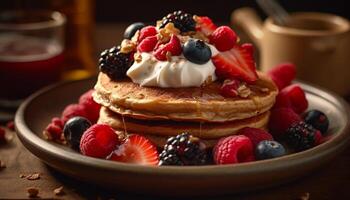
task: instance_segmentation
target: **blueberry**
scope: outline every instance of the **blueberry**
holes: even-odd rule
[[[313,126],[314,128],[318,130],[323,134],[327,132],[329,125],[329,121],[327,116],[322,112],[318,110],[310,110],[304,114],[304,121],[309,124]]]
[[[187,59],[191,62],[198,64],[204,64],[210,60],[212,55],[209,46],[205,44],[206,43],[201,40],[189,39],[184,45],[183,49],[183,53],[186,59]]]
[[[83,117],[74,117],[70,119],[69,119],[64,126],[63,132],[66,139],[68,143],[74,149],[79,149],[80,141],[81,138],[84,132],[91,126],[91,122],[87,119]]]
[[[127,39],[131,39],[137,31],[138,30],[143,29],[141,28],[145,27],[145,24],[141,22],[137,22],[135,23],[134,23],[128,26],[125,31],[124,34],[124,38]]]
[[[279,143],[276,141],[265,140],[260,142],[257,144],[255,152],[257,160],[269,159],[278,157],[282,156],[286,154],[285,148]]]

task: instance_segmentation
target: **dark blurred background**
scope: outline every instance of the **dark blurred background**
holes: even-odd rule
[[[96,22],[122,22],[141,21],[151,22],[163,16],[172,11],[180,9],[200,15],[206,15],[211,16],[216,22],[228,22],[232,11],[237,8],[244,6],[255,7],[264,18],[264,15],[258,7],[254,0],[216,0],[212,1],[194,0],[136,0],[130,1],[104,0],[96,1],[93,1],[96,13],[95,14]],[[345,0],[329,0],[305,1],[281,0],[279,1],[289,12],[302,11],[313,11],[334,13],[350,19],[350,10]],[[19,7],[28,9],[35,8],[46,7],[48,2],[52,3],[66,1],[66,2],[75,1],[91,1],[89,0],[10,0],[5,0],[0,2],[0,10],[19,8]]]

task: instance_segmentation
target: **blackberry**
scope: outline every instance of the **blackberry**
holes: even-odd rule
[[[207,163],[207,154],[205,149],[205,145],[197,138],[192,136],[187,133],[182,133],[182,134],[172,137],[168,139],[163,151],[161,152],[159,165],[203,165]]]
[[[297,151],[302,151],[310,148],[317,145],[317,138],[320,133],[319,132],[319,131],[314,128],[310,125],[304,122],[300,122],[293,125],[289,128],[287,130],[285,136],[285,140],[287,144],[288,145],[292,148]]]
[[[121,79],[125,77],[127,71],[132,64],[133,62],[132,56],[129,54],[121,53],[120,50],[120,46],[116,46],[109,49],[104,50],[100,55],[99,63],[99,67],[100,71],[108,75],[112,80]]]
[[[160,28],[166,27],[164,26],[169,23],[171,23],[170,22],[174,24],[174,26],[180,30],[182,32],[184,32],[195,31],[195,27],[196,23],[194,20],[192,15],[179,10],[172,13],[170,13],[162,19],[160,26]]]

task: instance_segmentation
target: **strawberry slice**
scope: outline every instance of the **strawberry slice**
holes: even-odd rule
[[[217,27],[212,21],[209,17],[205,16],[197,16],[196,19],[197,24],[196,27],[196,31],[199,31],[203,33],[207,36],[211,35],[216,29]]]
[[[132,134],[134,135],[130,135],[124,144],[120,145],[120,147],[111,155],[110,159],[114,161],[144,165],[158,165],[159,159],[159,157],[156,146],[153,145],[151,141],[150,141],[146,138],[140,135]]]
[[[250,83],[254,83],[258,78],[257,71],[256,73],[255,63],[252,52],[252,46],[248,44],[244,44],[241,46],[236,44],[230,51],[219,52],[216,56],[212,57],[212,61],[216,68],[216,73],[219,78],[228,79],[239,79],[246,82]]]

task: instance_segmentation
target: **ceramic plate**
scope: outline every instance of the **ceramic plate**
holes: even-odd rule
[[[350,138],[349,129],[349,108],[345,101],[333,93],[306,84],[300,83],[306,92],[310,107],[320,109],[329,116],[331,126],[329,132],[333,133],[332,139],[312,149],[278,158],[241,164],[217,166],[219,165],[184,167],[149,167],[115,162],[83,156],[67,147],[46,141],[42,136],[42,131],[53,116],[58,116],[67,104],[76,102],[82,93],[93,87],[95,80],[89,79],[51,86],[40,91],[28,98],[21,106],[17,112],[15,122],[19,138],[26,148],[48,165],[70,176],[106,187],[127,191],[133,190],[143,193],[161,195],[209,195],[239,192],[249,189],[257,189],[271,186],[287,182],[308,173],[331,159],[344,149]]]

